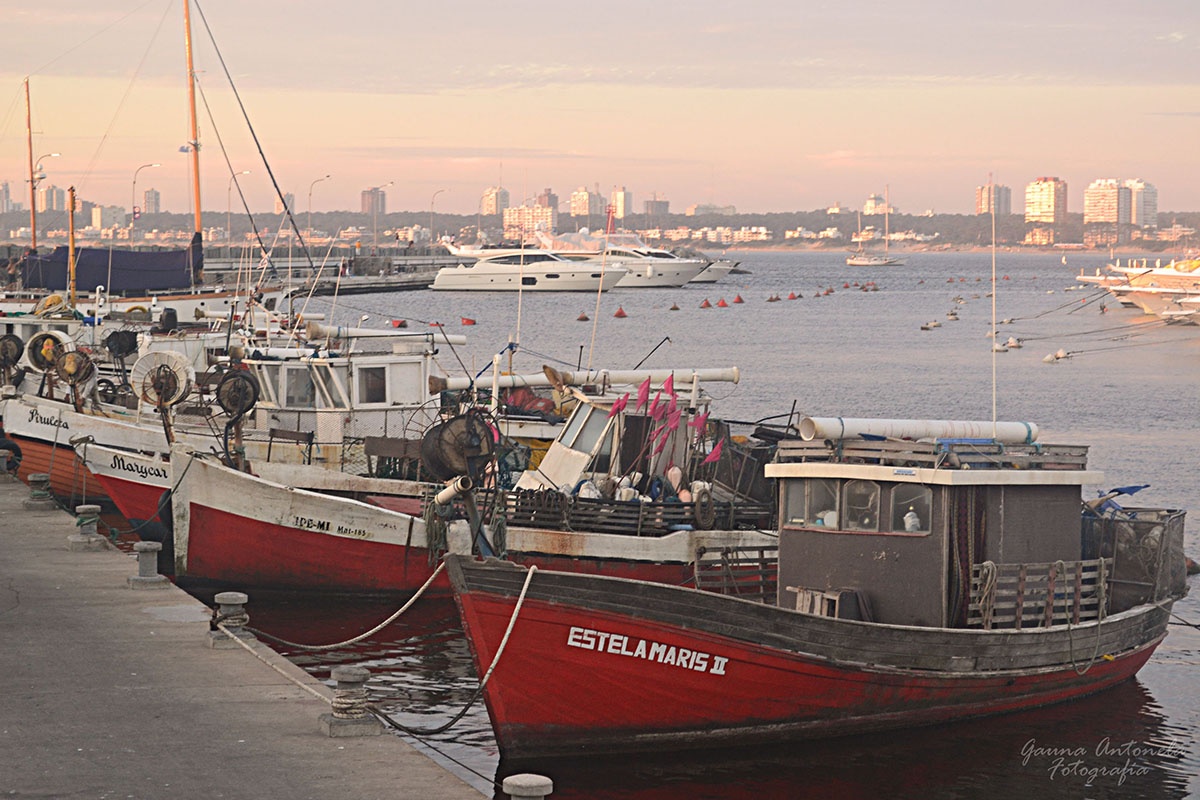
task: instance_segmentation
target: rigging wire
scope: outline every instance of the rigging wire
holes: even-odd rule
[[[239,108],[278,198],[283,202],[284,196],[249,117],[241,98],[198,0],[192,0],[208,35],[211,43]],[[288,205],[284,202],[285,213],[296,235],[302,252],[311,269],[313,265],[312,257]]]

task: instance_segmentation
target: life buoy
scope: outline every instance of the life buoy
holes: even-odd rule
[[[716,511],[710,488],[698,488],[693,495],[693,515],[698,529],[709,530],[714,527],[716,520]]]

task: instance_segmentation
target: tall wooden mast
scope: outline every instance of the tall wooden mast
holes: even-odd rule
[[[29,79],[27,76],[24,81],[28,162],[28,170],[30,190],[30,212],[31,250],[37,250],[36,206],[36,181],[34,173],[35,168],[33,150]]]
[[[188,95],[190,118],[190,134],[189,145],[191,150],[194,217],[194,231],[199,234],[202,230],[200,181],[199,164],[199,147],[195,91],[195,74],[193,60],[190,20],[190,0],[184,0],[184,24],[188,87]]]

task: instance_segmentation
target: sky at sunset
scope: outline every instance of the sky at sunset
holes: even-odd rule
[[[576,187],[627,187],[637,208],[655,192],[679,212],[695,202],[733,205],[745,213],[855,206],[887,185],[900,212],[973,213],[974,187],[994,177],[1011,188],[1019,212],[1025,184],[1039,175],[1066,179],[1071,211],[1082,211],[1083,188],[1096,177],[1142,178],[1159,187],[1159,210],[1200,210],[1200,4],[1194,0],[1058,2],[787,2],[703,0],[577,4],[525,0],[407,3],[394,0],[204,0],[191,13],[199,85],[203,209],[210,212],[238,206],[229,175],[240,171],[252,210],[271,210],[274,192],[212,44],[214,38],[281,188],[296,195],[295,211],[317,210],[359,209],[362,189],[387,184],[388,210],[428,210],[436,192],[437,211],[476,213],[482,189],[502,181],[516,204],[550,186],[564,203]],[[0,0],[0,23],[8,35],[0,70],[0,174],[18,201],[28,203],[23,78],[30,76],[35,154],[61,152],[43,163],[46,184],[75,185],[83,199],[128,207],[139,165],[138,190],[157,188],[167,211],[190,210],[185,144],[188,139],[181,0],[66,0],[45,4]]]

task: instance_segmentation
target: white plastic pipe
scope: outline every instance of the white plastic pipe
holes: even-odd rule
[[[469,491],[474,487],[469,477],[465,476],[458,476],[447,484],[445,488],[439,491],[435,498],[435,502],[440,505],[448,505],[457,497]]]
[[[678,389],[684,389],[684,382],[718,382],[739,383],[741,373],[737,367],[726,368],[632,370],[614,371],[561,371],[557,373],[565,385],[578,386],[589,384],[628,385],[638,384],[649,378],[653,384],[660,384],[673,374]],[[551,381],[543,372],[524,375],[500,375],[497,384],[500,388],[510,388],[522,386],[551,386]],[[471,387],[471,380],[463,375],[444,378],[444,390],[461,390]]]
[[[992,439],[1004,443],[1032,443],[1038,439],[1038,427],[1034,423],[1016,422],[881,419],[831,418],[804,417],[800,422],[799,429],[802,440],[827,439],[836,440],[854,437],[864,434],[902,439],[967,438]]]
[[[434,343],[448,343],[456,345],[466,344],[466,337],[462,335],[445,334],[440,331],[419,332],[382,329],[369,329],[340,326],[327,326],[314,321],[307,324],[306,331],[308,339],[327,338],[345,339],[350,338],[387,338],[398,339],[407,338],[412,339],[430,337]]]

